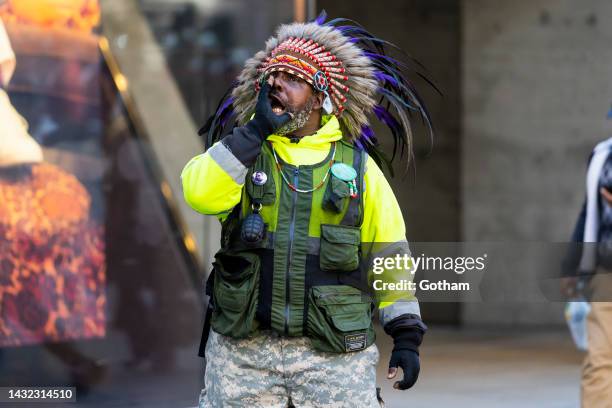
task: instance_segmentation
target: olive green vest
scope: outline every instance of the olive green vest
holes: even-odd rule
[[[280,165],[276,164],[271,144],[265,143],[255,163],[248,171],[241,201],[225,221],[222,228],[222,249],[215,255],[214,270],[212,328],[219,333],[236,338],[247,337],[262,329],[271,329],[285,336],[309,336],[317,350],[336,352],[346,352],[362,350],[374,342],[372,319],[373,302],[360,288],[366,280],[361,259],[361,239],[360,228],[363,216],[363,202],[365,153],[344,141],[336,141],[334,162],[332,162],[333,148],[322,162],[311,165],[293,166],[276,157]],[[266,225],[265,238],[255,244],[247,244],[239,238],[241,221],[255,210],[259,212]],[[333,176],[329,170],[332,163],[344,163],[356,169],[356,197],[350,197],[349,183]],[[310,190],[325,180],[321,187],[311,192],[300,192],[294,190]],[[259,176],[259,185],[253,181],[253,173]],[[266,181],[262,184],[262,172]]]

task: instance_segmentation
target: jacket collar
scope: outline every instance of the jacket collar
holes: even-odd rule
[[[317,132],[312,135],[301,137],[298,143],[295,143],[290,137],[273,134],[266,138],[274,144],[281,143],[279,144],[291,145],[302,148],[328,149],[331,142],[342,139],[342,131],[341,133],[339,122],[335,115],[323,115],[322,120],[322,125]],[[291,146],[285,146],[289,148]]]

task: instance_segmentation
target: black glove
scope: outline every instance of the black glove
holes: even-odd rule
[[[246,127],[251,127],[260,137],[262,141],[266,139],[268,135],[272,134],[276,130],[291,120],[292,116],[291,114],[287,112],[280,115],[277,115],[273,112],[269,97],[269,93],[271,89],[271,85],[266,81],[262,81],[255,110],[255,115],[253,119],[247,123]]]
[[[404,390],[411,388],[417,381],[420,370],[420,362],[418,350],[418,346],[415,341],[415,337],[422,337],[422,333],[417,332],[418,329],[404,329],[395,333],[394,338],[394,347],[392,351],[389,366],[388,378],[395,378],[397,371],[397,367],[401,367],[403,371],[403,380],[394,382],[394,388]]]
[[[401,367],[403,371],[403,380],[394,382],[394,388],[404,390],[411,388],[417,381],[420,370],[420,362],[418,349],[422,341],[423,336],[428,327],[421,320],[419,316],[410,314],[405,314],[395,318],[386,324],[384,328],[386,333],[390,335],[394,341],[394,347],[392,351],[389,364],[388,379],[396,378],[397,372],[397,368]]]
[[[281,115],[276,115],[272,110],[271,104],[268,96],[271,88],[270,83],[264,82],[261,87],[256,105],[254,118],[247,123],[244,127],[237,127],[233,129],[232,133],[224,137],[221,141],[245,167],[249,167],[253,165],[261,150],[261,145],[266,138],[276,130],[293,118],[290,113],[285,113]]]

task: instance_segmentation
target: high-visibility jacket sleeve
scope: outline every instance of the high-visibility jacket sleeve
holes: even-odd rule
[[[386,243],[402,241],[406,239],[406,234],[405,225],[401,209],[393,192],[389,184],[381,170],[372,158],[369,155],[366,162],[364,180],[365,187],[364,194],[364,215],[361,230],[362,242],[377,242]]]
[[[239,203],[244,185],[248,167],[254,163],[261,150],[262,140],[259,134],[261,133],[254,122],[249,122],[246,126],[233,128],[232,133],[216,143],[204,153],[195,157],[187,163],[181,174],[184,198],[189,205],[197,211],[207,215],[216,215],[222,220],[226,217],[235,205]]]
[[[361,236],[364,260],[371,264],[375,258],[394,258],[398,255],[410,257],[411,254],[407,240],[404,220],[400,206],[389,184],[381,170],[372,158],[368,156],[364,178],[364,215],[361,230]],[[383,326],[390,321],[402,315],[408,315],[420,317],[420,311],[418,301],[413,293],[407,293],[402,291],[386,292],[375,292],[378,296],[380,319]],[[385,268],[384,272],[376,275],[371,268],[369,272],[370,284],[377,279],[389,283],[405,279],[412,280],[413,276],[410,269],[403,269]]]
[[[221,142],[217,142],[206,152],[191,159],[184,168],[181,175],[184,199],[194,210],[207,215],[216,215],[222,218],[231,211],[234,206],[239,203],[247,170]]]

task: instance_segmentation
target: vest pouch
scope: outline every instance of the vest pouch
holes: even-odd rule
[[[322,205],[325,210],[331,211],[337,213],[341,213],[345,204],[347,198],[350,194],[348,183],[332,175],[325,191]]]
[[[319,256],[320,268],[324,271],[355,271],[359,266],[359,249],[361,238],[360,228],[358,227],[328,224],[321,224],[320,251]]]
[[[354,287],[343,285],[331,285],[327,286],[313,286],[309,295],[309,301],[307,323],[307,331],[314,348],[319,351],[341,353],[359,351],[368,347],[375,342],[375,333],[372,321],[372,303],[370,298]]]
[[[255,316],[257,305],[259,287],[260,263],[259,256],[251,252],[227,251],[222,250],[215,255],[214,267],[215,277],[213,291],[213,300],[215,307],[212,315],[211,326],[218,333],[235,338],[244,338],[249,336],[257,327]]]

